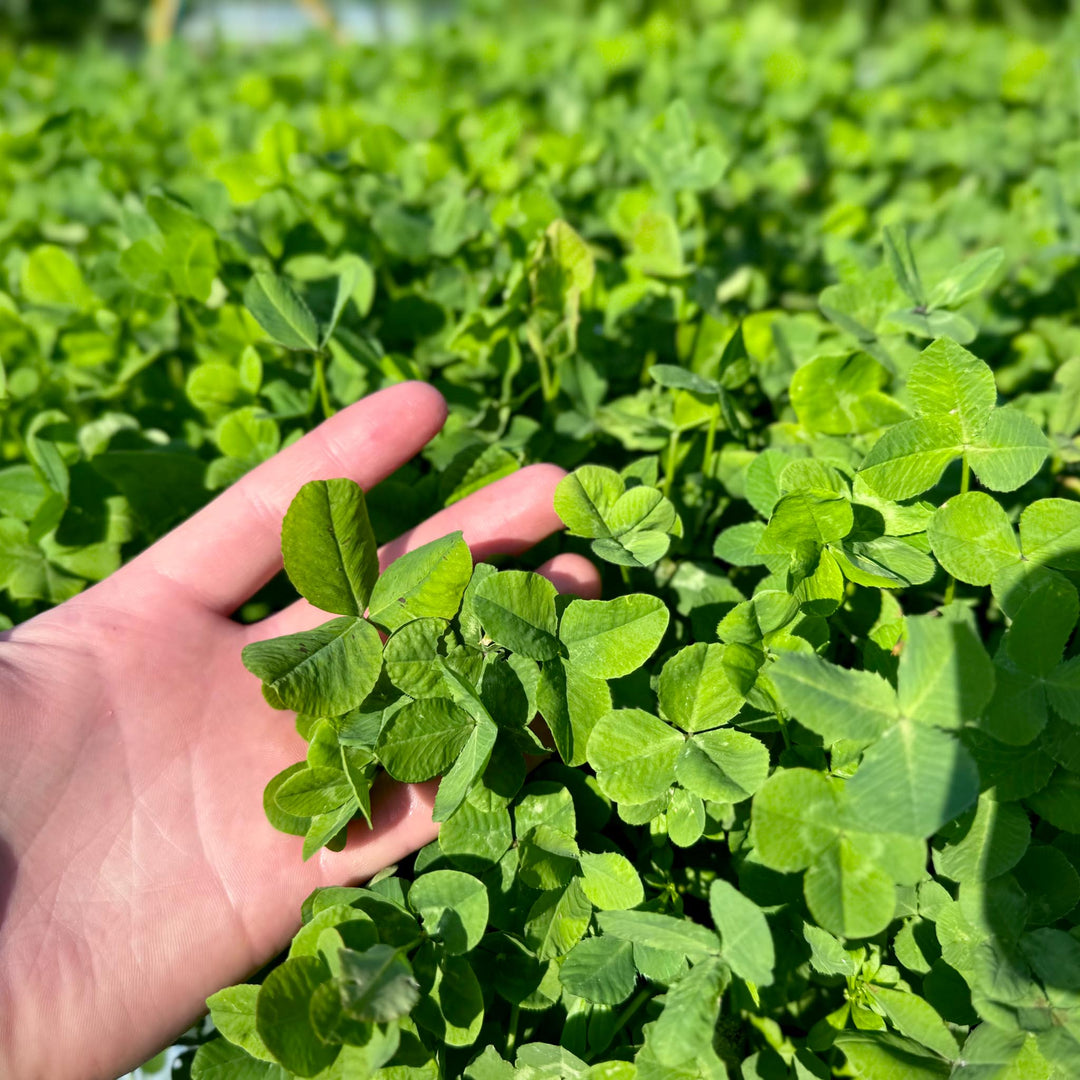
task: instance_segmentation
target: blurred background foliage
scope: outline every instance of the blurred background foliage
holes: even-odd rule
[[[92,37],[130,44],[153,32],[155,22],[175,20],[182,31],[185,21],[198,16],[211,19],[232,8],[239,8],[240,17],[228,21],[231,29],[242,34],[246,20],[253,34],[260,16],[292,6],[282,0],[235,5],[226,0],[47,0],[0,0],[0,38],[17,42],[40,41],[63,42],[76,45]],[[997,21],[1029,29],[1041,23],[1052,23],[1068,15],[1074,4],[1064,0],[840,0],[785,0],[775,6],[799,17],[825,21],[853,11],[872,21],[892,20],[907,22],[938,16]],[[325,6],[342,22],[349,22],[348,16],[363,18],[362,24],[384,29],[396,15],[399,20],[403,11],[408,23],[421,23],[459,9],[504,16],[513,5],[506,0],[326,0]],[[700,16],[745,13],[753,7],[754,0],[626,0],[623,5],[628,21],[643,20],[659,10],[675,15],[696,14]],[[544,9],[592,12],[600,6],[599,0],[551,0]],[[318,23],[320,2],[293,0],[293,4]]]

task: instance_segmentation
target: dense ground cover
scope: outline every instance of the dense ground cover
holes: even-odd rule
[[[445,772],[441,840],[364,890],[327,891],[311,899],[289,961],[211,1002],[222,1034],[194,1057],[194,1077],[641,1077],[1070,1077],[1080,1072],[1080,873],[1080,665],[1073,640],[1080,572],[1076,434],[1080,429],[1076,32],[954,20],[802,22],[764,5],[732,17],[699,8],[630,20],[612,5],[592,15],[460,20],[414,43],[367,50],[310,43],[253,56],[170,52],[136,64],[110,53],[0,53],[0,360],[0,610],[15,623],[97,581],[212,495],[339,407],[397,379],[427,378],[450,400],[450,423],[419,459],[363,499],[347,484],[304,489],[285,527],[285,562],[294,586],[333,617],[314,650],[352,673],[342,684],[310,664],[297,676],[285,646],[256,646],[245,658],[273,702],[297,710],[309,757],[268,788],[270,818],[316,851],[359,812],[378,767],[409,781]],[[576,469],[556,503],[572,534],[529,555],[535,565],[558,545],[592,554],[605,570],[605,602],[564,604],[523,571],[476,567],[452,537],[376,580],[370,548],[495,478],[542,459]],[[521,759],[537,709],[550,727],[558,755],[526,778]],[[296,595],[284,576],[239,614],[253,619]]]

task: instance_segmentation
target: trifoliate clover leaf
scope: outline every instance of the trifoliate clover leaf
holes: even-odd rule
[[[882,391],[890,375],[878,360],[864,352],[846,353],[819,356],[798,368],[792,377],[790,388],[791,403],[800,422],[808,431],[834,435],[862,434],[897,423],[909,418],[907,411],[896,401]]]
[[[1010,408],[995,408],[996,389],[990,368],[954,342],[942,338],[925,349],[909,374],[908,390],[920,409],[920,416],[888,428],[865,457],[859,475],[878,496],[894,500],[910,498],[936,485],[948,463],[962,456],[983,485],[996,491],[1012,491],[1034,477],[1047,455],[1050,445],[1036,423],[1024,414]]]
[[[593,553],[606,561],[630,567],[650,566],[667,552],[671,537],[681,535],[682,526],[673,504],[656,488],[642,483],[626,488],[626,480],[612,469],[586,465],[562,479],[555,492],[555,509],[572,534],[591,538]]]
[[[748,733],[725,728],[695,734],[685,741],[675,764],[675,776],[681,786],[701,799],[716,803],[738,803],[752,796],[765,782],[769,769],[769,752],[763,742]]]

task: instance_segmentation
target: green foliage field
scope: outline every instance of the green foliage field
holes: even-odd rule
[[[369,811],[368,789],[380,769],[405,782],[440,775],[440,840],[363,889],[324,890],[308,899],[290,956],[252,984],[220,991],[209,1003],[219,1033],[183,1063],[193,1079],[319,1077],[323,1080],[695,1080],[701,1078],[1063,1080],[1080,1075],[1080,680],[1080,476],[1080,92],[1080,26],[842,13],[815,23],[757,3],[734,15],[706,1],[631,17],[623,7],[459,17],[414,42],[361,48],[313,41],[254,54],[172,50],[133,61],[100,49],[0,51],[0,613],[8,626],[78,593],[331,412],[403,378],[432,381],[451,404],[446,431],[368,498],[344,480],[305,486],[284,523],[284,574],[238,614],[250,621],[303,593],[331,620],[306,636],[249,646],[244,662],[309,742],[308,758],[267,783],[266,811],[308,857]],[[459,535],[436,541],[379,574],[373,547],[482,486],[537,460],[571,469],[555,500],[568,531],[515,564],[475,565]],[[559,549],[588,553],[604,570],[604,600],[564,602],[529,568]],[[556,751],[527,775],[539,712]]]

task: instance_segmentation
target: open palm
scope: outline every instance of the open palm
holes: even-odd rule
[[[289,715],[270,709],[239,659],[244,643],[313,626],[326,617],[300,602],[255,626],[241,627],[228,616],[280,568],[279,526],[290,499],[306,480],[346,475],[369,488],[414,455],[440,427],[446,414],[441,396],[423,384],[406,384],[381,392],[346,410],[248,476],[112,577],[66,603],[4,634],[0,649],[0,1077],[111,1078],[154,1053],[201,1013],[206,995],[243,978],[279,951],[297,927],[300,902],[313,887],[362,879],[432,839],[432,785],[385,785],[376,792],[373,830],[354,825],[346,850],[299,861],[300,840],[277,833],[262,816],[262,789],[269,778],[304,754]],[[476,556],[522,551],[560,526],[550,504],[559,469],[534,465],[467,498],[382,549],[384,563],[433,538],[461,528]],[[541,569],[560,588],[591,596],[598,586],[594,568],[577,556],[560,556]]]

